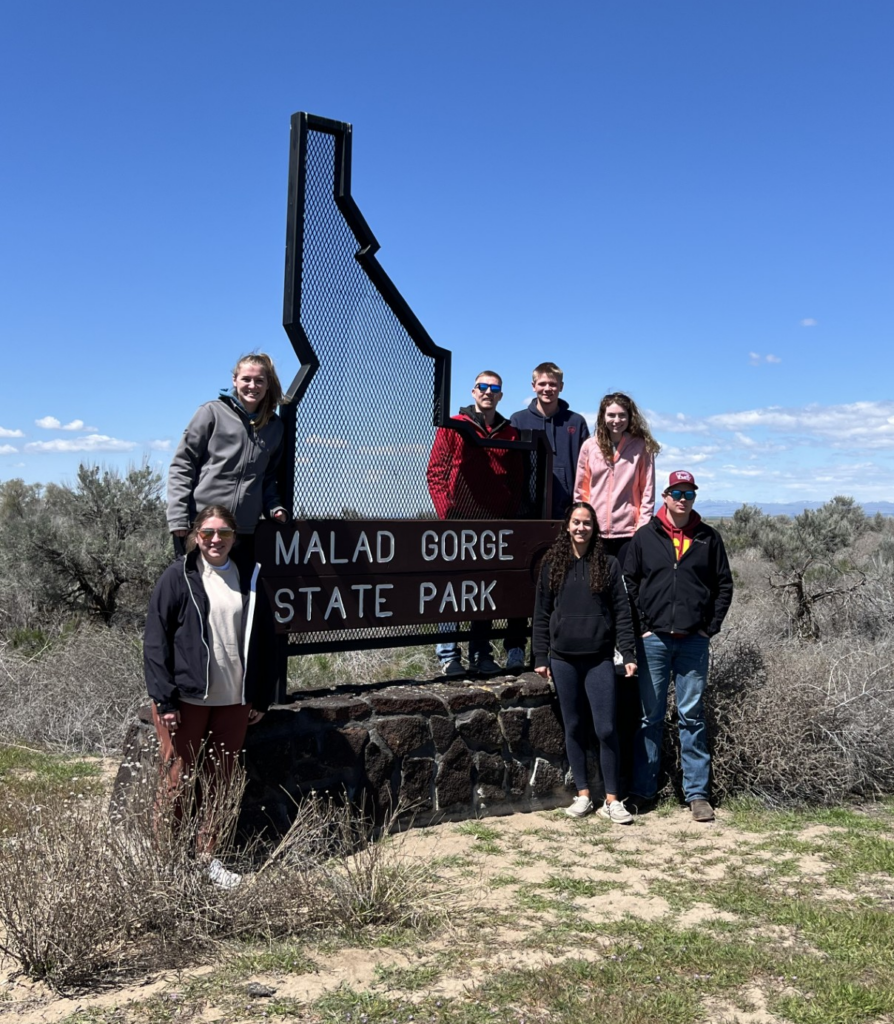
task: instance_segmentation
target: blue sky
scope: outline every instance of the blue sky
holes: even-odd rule
[[[0,9],[0,333],[17,377],[0,410],[0,479],[69,480],[82,460],[122,466],[147,457],[162,469],[194,408],[226,386],[236,354],[267,349],[290,381],[296,363],[281,325],[289,116],[299,109],[354,123],[354,196],[382,246],[379,259],[436,342],[453,351],[453,406],[460,405],[483,362],[504,374],[506,414],[528,402],[532,365],[551,358],[566,370],[565,396],[576,410],[592,415],[606,390],[627,389],[645,410],[662,445],[661,471],[686,467],[698,474],[702,495],[737,501],[822,500],[841,492],[865,501],[894,499],[894,288],[892,61],[894,6],[887,0],[758,0],[725,4],[697,0],[544,4],[509,0],[358,4],[159,2],[149,5],[31,0]]]

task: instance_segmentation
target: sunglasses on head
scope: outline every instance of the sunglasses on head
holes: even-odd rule
[[[502,389],[502,385],[500,384],[476,383],[475,386],[480,392],[485,393],[489,391],[496,393],[500,393]]]
[[[230,539],[234,536],[234,530],[230,528],[213,529],[211,528],[199,528],[198,533],[206,540],[211,540],[216,533],[222,541]]]
[[[696,492],[693,490],[688,490],[684,491],[679,489],[673,489],[668,492],[673,500],[680,500],[681,498],[687,500],[694,500],[696,496]]]

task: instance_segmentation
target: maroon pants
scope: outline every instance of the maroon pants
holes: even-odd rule
[[[162,723],[153,703],[152,712],[160,747],[161,760],[167,784],[165,788],[175,817],[180,820],[183,814],[181,781],[191,773],[198,759],[202,758],[203,785],[195,789],[196,801],[202,793],[210,797],[219,785],[229,779],[244,742],[247,730],[251,704],[210,707],[183,703],[179,706],[180,724],[173,734]],[[205,836],[206,853],[213,847],[214,837]]]

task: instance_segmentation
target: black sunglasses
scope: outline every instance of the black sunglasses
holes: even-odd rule
[[[668,492],[674,501],[683,498],[690,501],[695,499],[697,493],[693,490],[688,490],[684,491],[679,489],[673,489]]]
[[[489,390],[496,393],[500,393],[502,390],[502,385],[500,384],[476,383],[475,386],[480,392],[485,393]]]

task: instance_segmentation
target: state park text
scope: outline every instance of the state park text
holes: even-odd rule
[[[321,520],[299,520],[287,527],[261,523],[256,538],[256,556],[261,565],[261,576],[279,633],[295,633],[485,619],[522,618],[532,615],[538,564],[557,534],[558,523],[548,521]]]

